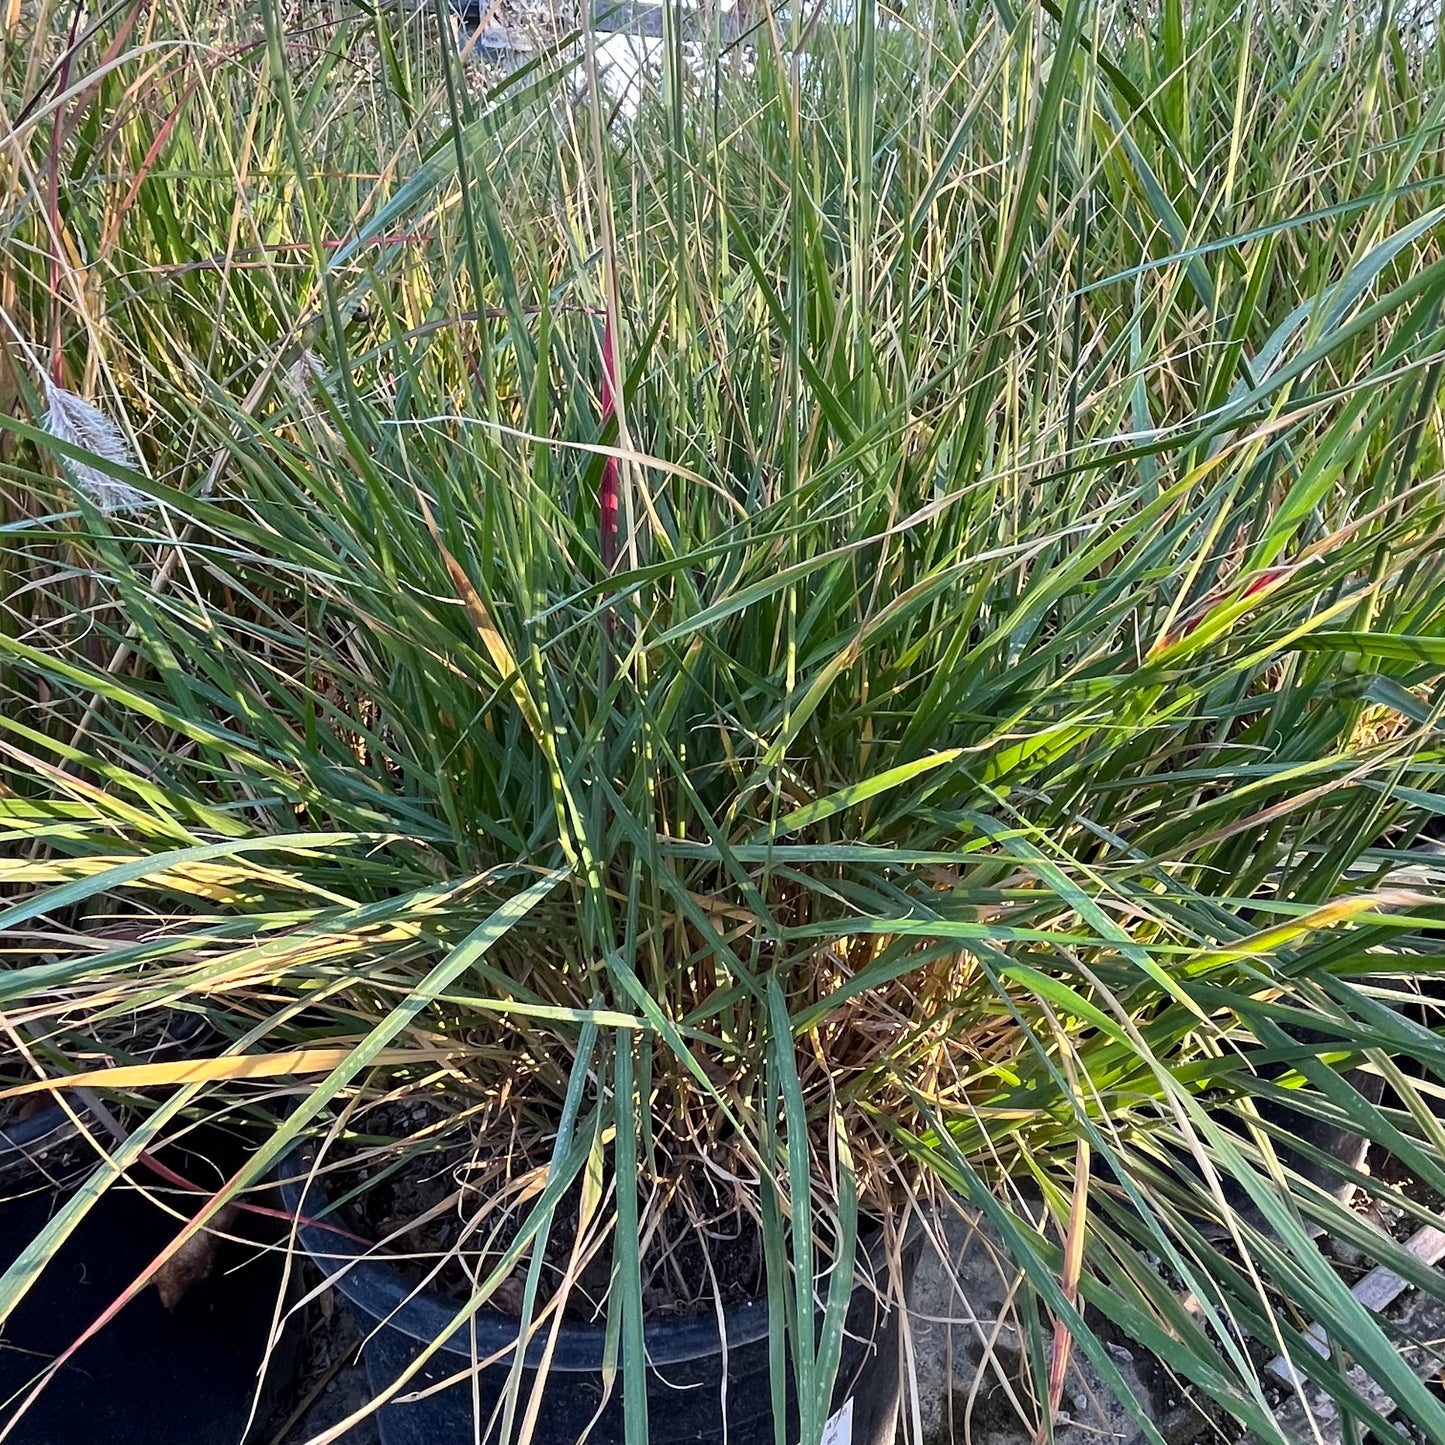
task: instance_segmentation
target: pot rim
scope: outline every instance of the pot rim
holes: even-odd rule
[[[331,1201],[312,1172],[314,1148],[305,1142],[282,1159],[278,1169],[281,1196],[302,1248],[342,1296],[361,1313],[422,1343],[431,1343],[447,1330],[458,1310],[431,1288],[410,1285],[390,1261],[372,1256],[359,1242],[310,1222],[327,1214]],[[644,1335],[649,1363],[654,1367],[699,1359],[754,1344],[768,1335],[770,1312],[767,1298],[724,1307],[721,1332],[717,1314],[646,1322]],[[519,1318],[483,1306],[445,1338],[442,1348],[453,1355],[476,1356],[504,1366],[513,1362],[519,1329]],[[547,1368],[558,1371],[599,1373],[603,1369],[607,1331],[605,1326],[562,1322]],[[543,1362],[550,1330],[536,1329],[527,1345],[523,1367],[536,1370]]]
[[[29,1157],[40,1144],[49,1142],[51,1136],[73,1131],[75,1126],[70,1114],[59,1104],[52,1104],[27,1118],[8,1125],[0,1125],[0,1164],[11,1163],[15,1157]]]

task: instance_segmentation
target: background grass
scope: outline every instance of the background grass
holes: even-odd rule
[[[1116,1369],[1078,1311],[1092,1302],[1259,1438],[1278,1438],[1258,1372],[1283,1347],[1355,1422],[1380,1424],[1345,1365],[1360,1363],[1426,1439],[1445,1436],[1445,1412],[1311,1242],[1308,1224],[1364,1239],[1368,1226],[1279,1159],[1270,1099],[1384,1142],[1428,1191],[1399,1205],[1425,1222],[1445,1188],[1430,991],[1438,965],[1442,627],[1440,46],[1431,24],[1387,6],[999,4],[760,17],[749,46],[667,36],[635,114],[599,87],[590,37],[565,37],[506,74],[457,63],[429,10],[123,5],[92,18],[48,5],[13,19],[3,49],[4,311],[0,780],[11,1083],[127,1061],[127,1037],[167,1010],[203,1013],[215,1040],[212,1077],[160,1095],[127,1088],[132,1153],[180,1118],[251,1104],[258,1056],[300,1049],[302,1106],[190,1228],[363,1090],[487,1095],[520,1077],[525,1145],[554,1175],[533,1225],[550,1229],[561,1184],[593,1163],[617,1175],[616,1339],[641,1329],[633,1175],[653,1207],[697,1153],[732,1160],[768,1241],[775,1328],[794,1356],[808,1441],[825,1416],[845,1292],[833,1290],[821,1341],[808,1328],[815,1273],[852,1255],[855,1202],[903,1227],[910,1202],[946,1185],[989,1213],[1027,1277],[1025,1366],[1043,1419],[1061,1321],[1112,1383]],[[41,429],[37,364],[112,414],[133,436],[149,510],[96,512]],[[96,1195],[88,1189],[0,1283],[3,1314]],[[621,495],[617,561],[607,566],[598,499],[613,473]],[[1371,1252],[1438,1293],[1436,1276],[1372,1235]],[[1317,1364],[1301,1334],[1315,1318],[1338,1350]],[[1375,1104],[1344,1065],[1386,1078]],[[631,1438],[647,1426],[628,1375]]]

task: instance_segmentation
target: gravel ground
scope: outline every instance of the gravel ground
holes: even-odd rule
[[[371,1395],[360,1353],[362,1334],[344,1306],[330,1289],[308,1304],[303,1322],[304,1354],[298,1377],[295,1402],[285,1416],[273,1421],[260,1439],[271,1445],[300,1445],[347,1417],[366,1404]],[[365,1419],[340,1438],[348,1445],[379,1445],[379,1435],[373,1419]]]

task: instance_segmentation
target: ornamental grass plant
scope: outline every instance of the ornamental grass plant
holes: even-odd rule
[[[1445,1439],[1445,1409],[1319,1246],[1321,1227],[1443,1297],[1441,1280],[1333,1192],[1344,1166],[1288,1148],[1304,1119],[1376,1140],[1401,1168],[1359,1181],[1366,1197],[1445,1228],[1438,992],[1445,499],[1439,383],[1445,331],[1444,53],[1429,17],[1386,4],[927,4],[755,15],[745,42],[673,21],[631,88],[604,81],[590,24],[500,69],[457,58],[434,9],[126,1],[98,13],[42,2],[10,11],[0,56],[0,412],[0,1100],[96,1093],[125,1125],[101,1141],[120,1170],[198,1119],[263,1121],[247,1165],[177,1223],[177,1248],[311,1137],[341,1158],[371,1102],[427,1101],[504,1146],[495,1173],[535,1186],[457,1317],[524,1279],[523,1318],[544,1330],[559,1307],[539,1268],[549,1237],[590,1239],[611,1273],[604,1301],[632,1443],[647,1439],[641,1344],[655,1239],[697,1193],[757,1233],[778,1353],[791,1357],[808,1445],[826,1417],[861,1220],[894,1249],[952,1198],[981,1213],[1022,1274],[1023,1408],[1047,1430],[1071,1348],[1122,1386],[1096,1327],[1100,1310],[1220,1418],[1277,1441],[1264,1362],[1286,1352],[1360,1432],[1383,1429],[1374,1381],[1421,1440]],[[0,1280],[2,1320],[116,1175],[101,1170]],[[110,418],[126,446],[106,457],[45,425],[57,388]],[[201,1059],[146,1061],[132,1042],[181,1014],[203,1023]],[[107,510],[95,473],[145,499]]]

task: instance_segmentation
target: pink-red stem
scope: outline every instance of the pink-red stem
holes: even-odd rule
[[[609,455],[605,458],[599,495],[600,555],[602,563],[608,574],[614,570],[617,556],[618,520],[620,480],[617,458]],[[611,311],[604,316],[603,333],[602,421],[604,430],[616,414],[619,385]]]

